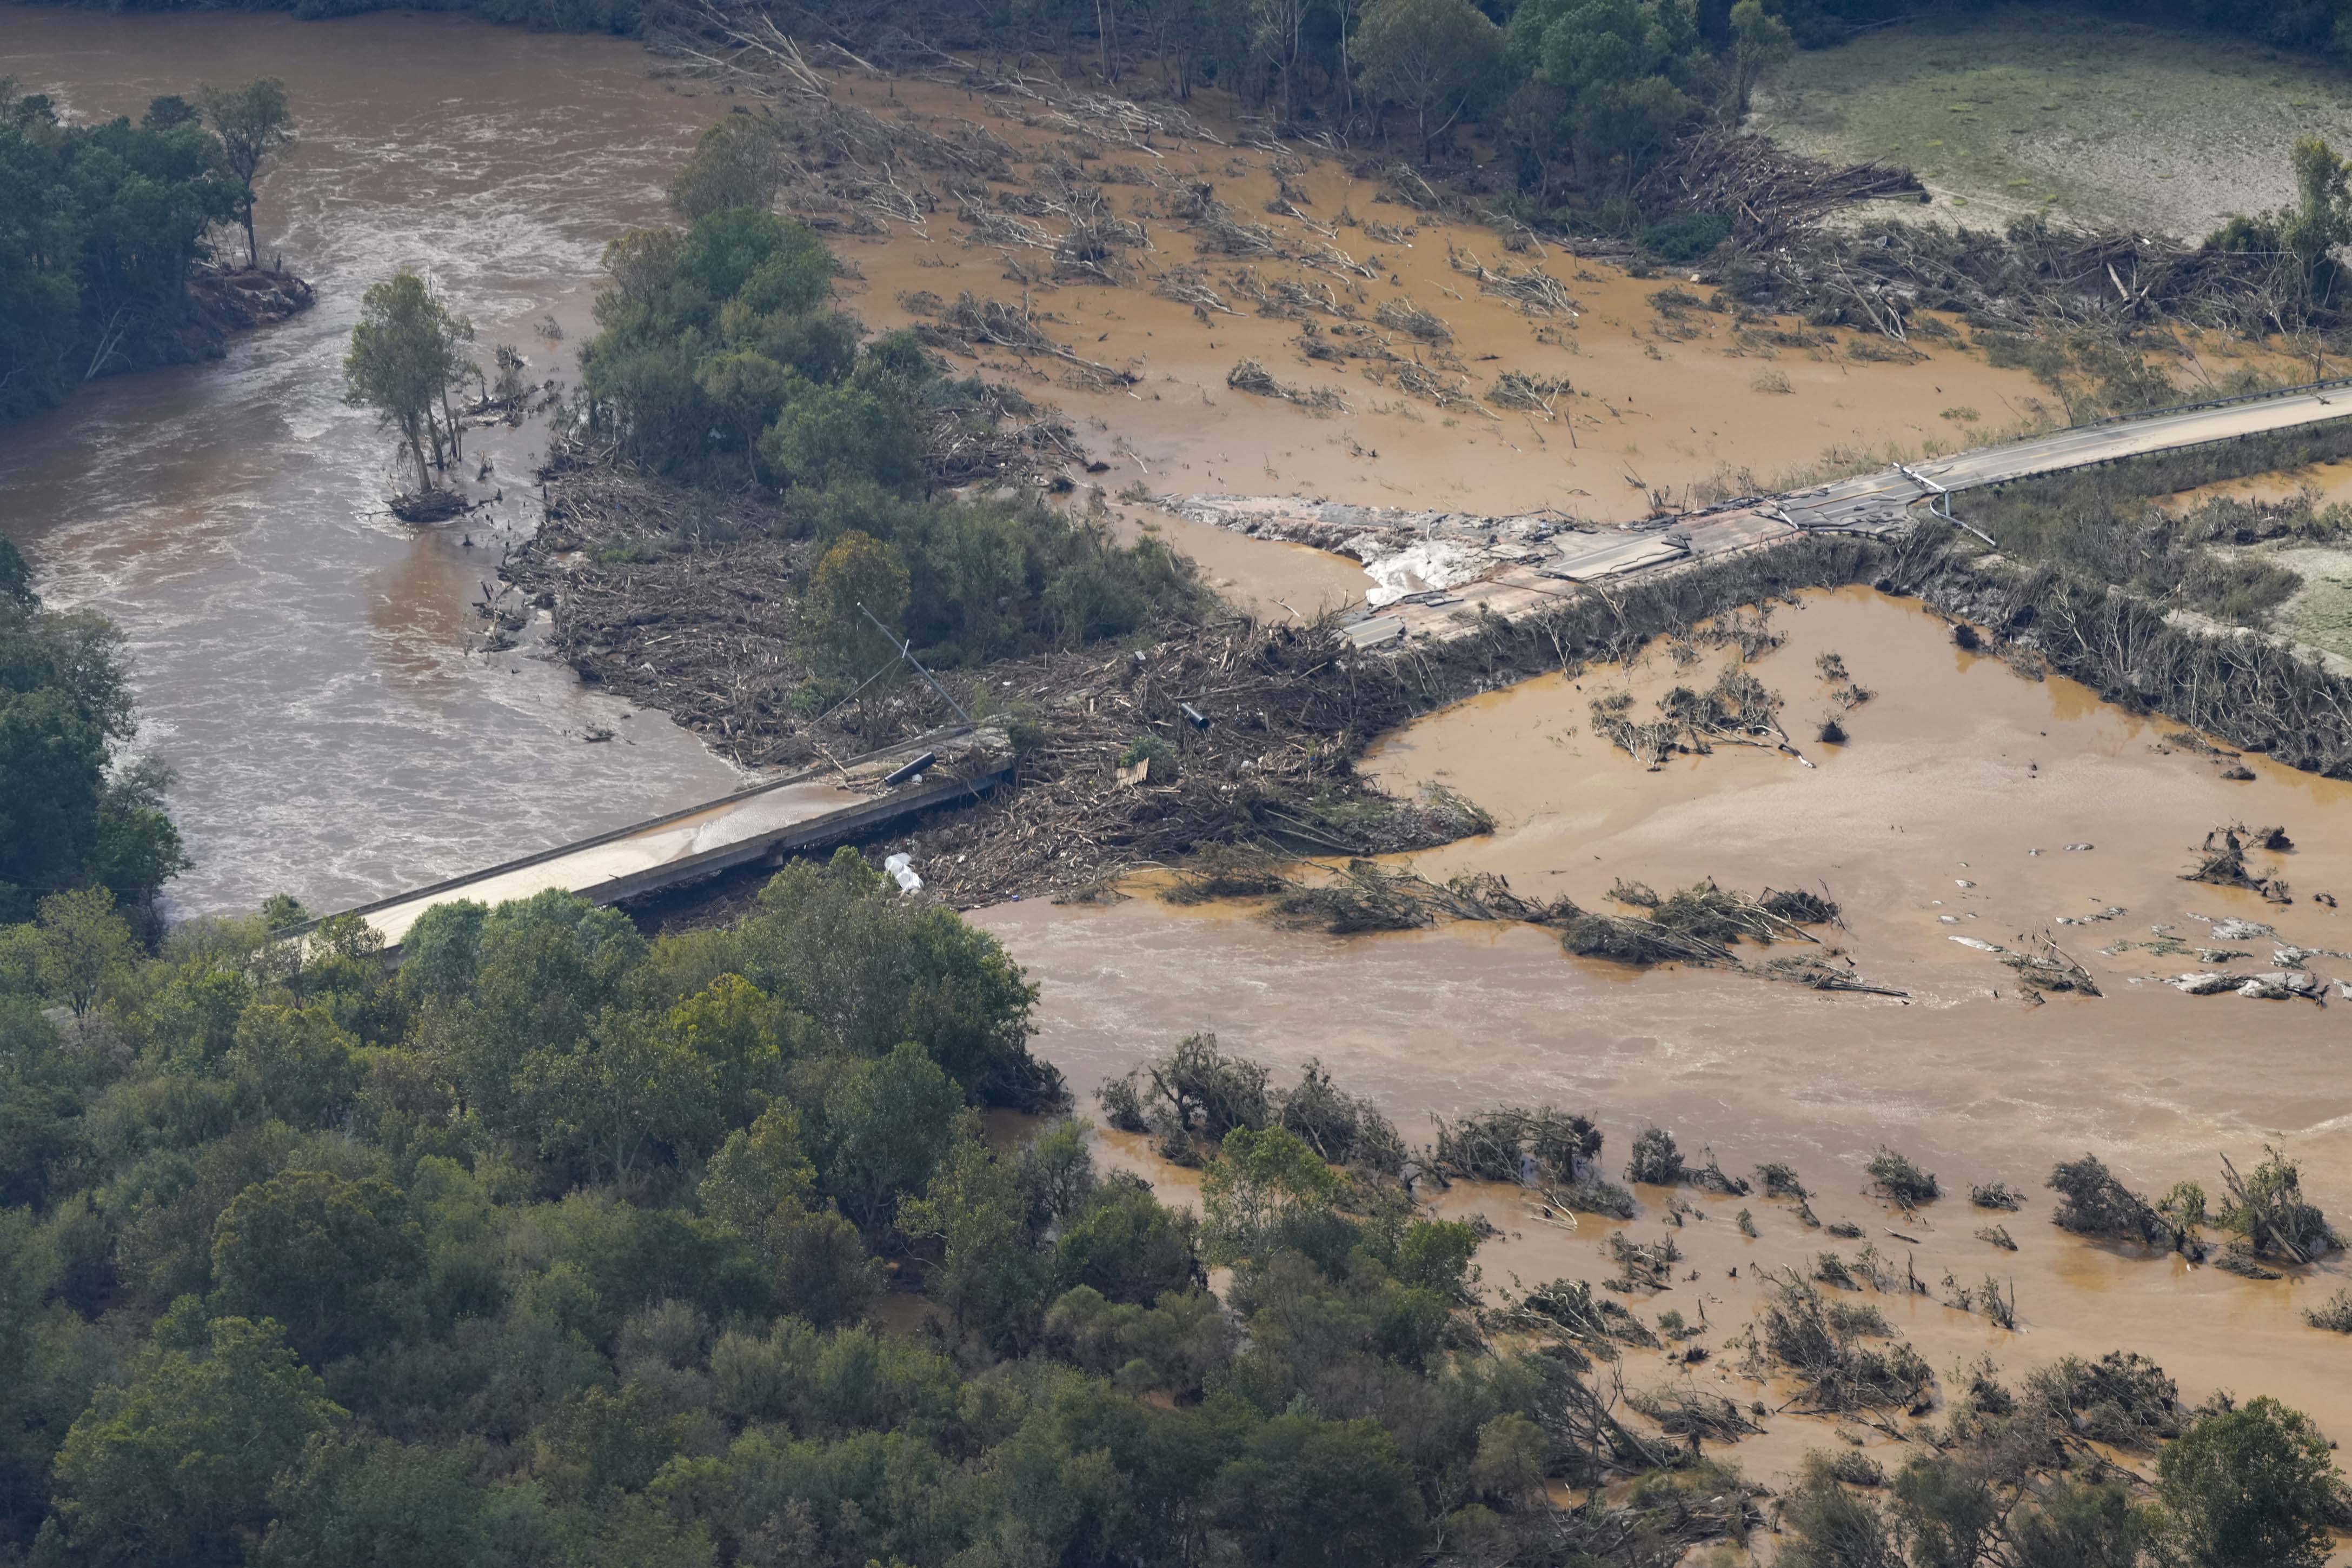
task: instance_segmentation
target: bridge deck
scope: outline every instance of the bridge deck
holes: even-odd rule
[[[994,731],[941,733],[861,759],[844,769],[812,770],[710,802],[363,906],[354,910],[383,936],[387,952],[396,952],[417,918],[437,903],[466,899],[492,905],[559,888],[607,905],[793,850],[839,842],[957,798],[985,792],[1010,775],[1010,763]],[[880,781],[929,750],[940,755],[919,779],[887,787]]]
[[[2079,426],[2029,439],[1970,450],[1886,470],[1778,498],[1788,517],[1801,526],[1860,528],[1865,531],[1900,526],[1905,509],[1939,490],[1958,491],[2166,450],[2181,449],[2352,416],[2352,388],[2326,384],[2312,389]]]
[[[2322,384],[2313,387],[2074,427],[2029,439],[1896,467],[1807,489],[1616,530],[1554,534],[1547,548],[1557,552],[1549,560],[1520,559],[1458,586],[1413,594],[1367,616],[1357,639],[1367,646],[1456,634],[1462,606],[1475,602],[1505,617],[1535,610],[1580,584],[1609,583],[1766,544],[1808,531],[1890,534],[1909,524],[1918,503],[1937,496],[2145,455],[2352,418],[2352,384]],[[1462,533],[1465,520],[1446,518],[1442,524]],[[1237,519],[1255,515],[1236,507]]]
[[[1514,551],[1514,563],[1454,589],[1412,593],[1350,628],[1360,646],[1375,647],[1416,636],[1452,636],[1460,606],[1474,599],[1507,616],[1578,592],[1577,584],[1626,576],[1769,543],[1805,530],[1887,533],[1906,525],[1915,504],[1932,496],[2144,455],[2352,417],[2352,383],[2331,383],[2073,428],[1843,480],[1816,489],[1604,534],[1545,532],[1552,542],[1537,551]],[[865,760],[847,770],[811,772],[355,910],[396,949],[417,917],[434,904],[460,898],[495,903],[559,887],[609,904],[767,857],[844,839],[1001,782],[1011,774],[1001,735],[985,731],[938,735]],[[1304,507],[1326,528],[1465,535],[1485,531],[1490,546],[1496,521],[1434,512],[1373,517],[1369,510],[1243,498],[1193,498],[1219,502],[1202,519],[1255,532],[1262,521]],[[930,747],[940,752],[926,781],[885,788],[880,778]]]

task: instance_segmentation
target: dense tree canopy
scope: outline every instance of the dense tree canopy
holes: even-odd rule
[[[159,763],[135,761],[124,752],[136,727],[120,632],[93,613],[44,611],[15,548],[0,539],[0,924],[31,920],[40,901],[94,886],[142,907],[154,891],[187,864],[177,835],[160,805],[168,774]],[[77,906],[61,902],[53,910],[56,920],[83,919]],[[68,997],[80,1010],[88,997]]]
[[[297,911],[182,927],[154,958],[107,945],[81,1020],[44,1014],[39,975],[0,963],[0,1560],[58,1568],[168,1563],[210,1568],[635,1568],[642,1564],[945,1568],[1544,1563],[1660,1568],[1756,1518],[1735,1469],[1627,1435],[1585,1379],[1606,1338],[1489,1338],[1476,1264],[1481,1226],[1430,1218],[1396,1176],[1394,1128],[1354,1100],[1360,1137],[1308,1139],[1340,1094],[1319,1071],[1283,1092],[1261,1068],[1192,1040],[1154,1068],[1181,1084],[1211,1068],[1253,1088],[1229,1118],[1157,1121],[1161,1141],[1204,1163],[1197,1217],[1129,1174],[1104,1174],[1054,1072],[1028,1049],[1034,991],[991,938],[892,885],[847,851],[780,874],[735,924],[647,940],[625,916],[555,892],[497,908],[443,904],[416,923],[396,972],[357,921],[328,921],[298,951],[271,939]],[[1979,1373],[1884,1487],[1858,1489],[1822,1462],[1780,1501],[1783,1563],[1930,1568],[2316,1563],[2344,1499],[2323,1437],[2268,1399],[2183,1413],[2151,1498],[2063,1468],[2081,1411],[2134,1379],[2169,1414],[2173,1384],[2137,1357],[2037,1370],[2014,1394]],[[913,1291],[937,1317],[919,1332],[882,1304]],[[1597,1489],[1574,1511],[1547,1500],[1558,1483]],[[1044,1112],[1011,1128],[986,1110]]]
[[[241,214],[244,187],[227,167],[221,144],[181,98],[157,98],[138,124],[125,118],[92,125],[67,125],[46,96],[24,94],[0,78],[0,419],[53,405],[92,375],[165,363],[188,353],[178,333],[190,315],[184,282],[210,228]]]
[[[708,134],[671,194],[692,225],[632,231],[609,246],[596,312],[601,330],[583,352],[587,434],[625,458],[708,490],[751,490],[781,503],[772,526],[814,542],[800,588],[798,640],[820,704],[852,690],[891,658],[903,637],[928,665],[954,667],[1131,634],[1157,619],[1191,613],[1203,599],[1192,568],[1154,537],[1119,546],[1101,529],[1027,500],[970,500],[929,495],[934,439],[965,418],[992,419],[979,382],[949,380],[936,357],[904,331],[861,342],[863,326],[832,302],[835,259],[816,234],[756,205],[708,206],[710,201],[773,193],[773,132],[738,116]]]
[[[355,921],[330,921],[297,956],[259,920],[183,928],[153,960],[110,949],[96,1007],[70,1035],[35,1009],[28,978],[0,970],[0,1123],[9,1130],[0,1243],[0,1542],[44,1564],[418,1564],[1126,1563],[1374,1563],[1415,1561],[1459,1510],[1524,1506],[1485,1482],[1507,1416],[1535,1474],[1576,1472],[1577,1453],[1543,1436],[1551,1385],[1512,1355],[1482,1354],[1464,1308],[1474,1232],[1425,1220],[1276,1129],[1213,1166],[1212,1222],[1238,1274],[1224,1302],[1209,1294],[1197,1224],[1134,1179],[1097,1173],[1082,1123],[1052,1121],[1008,1146],[982,1129],[982,1107],[1054,1111],[1066,1097],[1027,1045],[1035,993],[989,937],[898,890],[847,852],[780,875],[738,924],[647,942],[623,916],[555,893],[496,909],[445,904],[416,925],[405,971],[386,972]],[[946,1326],[929,1337],[879,1333],[867,1316],[892,1282],[920,1287]]]

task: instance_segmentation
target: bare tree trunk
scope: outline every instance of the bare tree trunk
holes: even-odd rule
[[[407,443],[416,466],[420,492],[431,489],[431,481],[427,472],[426,462],[417,419],[412,416],[404,422]]]
[[[118,351],[121,341],[127,333],[130,323],[128,308],[119,308],[110,317],[105,328],[101,331],[99,342],[82,379],[85,383],[96,377]]]

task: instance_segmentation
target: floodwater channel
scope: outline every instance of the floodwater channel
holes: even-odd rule
[[[342,405],[340,360],[364,288],[404,265],[420,269],[476,324],[483,356],[499,341],[522,348],[534,379],[572,380],[605,241],[662,215],[661,187],[712,110],[648,78],[643,50],[615,40],[533,34],[446,17],[381,15],[319,24],[276,16],[106,16],[93,11],[0,6],[0,71],[82,119],[141,111],[152,97],[274,74],[288,83],[300,139],[266,179],[259,214],[264,250],[317,288],[312,311],[231,342],[227,360],[94,382],[59,410],[0,429],[0,530],[25,550],[52,605],[104,612],[128,637],[147,746],[174,767],[171,805],[197,865],[168,890],[176,915],[247,909],[278,889],[333,909],[676,808],[738,786],[740,773],[658,713],[634,713],[543,659],[470,651],[483,626],[473,611],[507,542],[535,524],[540,427],[477,432],[467,445],[467,479],[487,454],[492,476],[474,489],[498,502],[455,523],[414,530],[383,510],[393,445],[366,411]],[[551,316],[561,341],[535,330]]]
[[[2352,893],[2352,791],[2249,759],[2250,782],[2083,689],[1959,651],[1921,611],[1856,590],[1779,612],[1787,643],[1755,664],[1811,763],[1736,746],[1647,771],[1590,733],[1591,699],[1622,685],[1645,709],[1671,683],[1705,684],[1727,656],[1544,679],[1434,714],[1379,747],[1368,769],[1396,789],[1448,782],[1496,814],[1496,833],[1421,858],[1430,874],[1500,870],[1522,891],[1602,906],[1611,883],[1826,886],[1847,911],[1836,942],[1864,977],[1907,996],[1829,994],[1722,972],[1631,971],[1570,958],[1544,931],[1490,925],[1344,940],[1270,930],[1244,908],[1013,904],[977,914],[1042,985],[1040,1047],[1083,1093],[1194,1029],[1292,1072],[1315,1057],[1422,1140],[1424,1114],[1544,1100],[1600,1113],[1615,1156],[1653,1119],[1734,1168],[1786,1159],[1888,1255],[1907,1244],[1923,1276],[2001,1274],[2019,1290],[2020,1336],[1922,1298],[1898,1314],[1942,1370],[1985,1349],[2014,1363],[2128,1345],[2157,1356],[2190,1394],[2277,1392],[2352,1434],[2352,1381],[2339,1340],[2303,1328],[2299,1312],[2344,1283],[2342,1255],[2301,1279],[2258,1283],[2081,1244],[2046,1224],[2050,1163],[2093,1150],[2145,1189],[2284,1146],[2330,1213],[2352,1215],[2352,1109],[2340,1058],[2351,1005],[2186,996],[2164,985],[2231,916],[2275,925],[2280,943],[2352,952],[2352,930],[2312,892]],[[490,343],[516,342],[539,377],[572,380],[606,240],[662,216],[661,184],[725,100],[654,78],[636,46],[405,15],[307,24],[281,16],[102,14],[0,6],[0,72],[86,116],[139,110],[152,96],[274,74],[289,83],[302,135],[264,189],[264,245],[319,289],[313,312],[233,342],[226,362],[100,382],[52,415],[0,430],[0,530],[26,549],[52,603],[105,612],[129,637],[149,745],[177,770],[171,803],[198,864],[170,893],[175,914],[244,909],[279,889],[334,909],[709,798],[741,776],[658,713],[630,710],[523,649],[477,652],[478,599],[506,543],[534,524],[538,426],[476,434],[485,510],[421,531],[383,512],[391,440],[340,399],[339,359],[364,286],[404,264],[425,269]],[[1247,353],[1293,374],[1287,322],[1066,289],[1059,322],[1152,369],[1146,394],[1053,391],[1113,466],[1104,489],[1310,490],[1360,500],[1637,515],[1654,490],[1852,446],[2001,424],[2026,383],[1956,353],[1893,366],[1820,349],[1768,360],[1720,321],[1655,331],[1647,288],[1579,269],[1581,338],[1457,290],[1445,232],[1386,244],[1391,271],[1482,338],[1510,338],[1532,369],[1610,391],[1577,424],[1464,426],[1349,386],[1351,414],[1330,419],[1226,392],[1226,368]],[[1862,1163],[1884,1142],[1967,1184],[2004,1179],[2032,1194],[2004,1253],[1957,1196],[1924,1216],[1888,1216],[1859,1197]],[[1163,523],[1244,595],[1305,612],[1360,591],[1361,574],[1334,558]],[[999,258],[905,237],[861,247],[853,304],[878,326],[904,321],[903,295],[990,287]],[[1709,1282],[1688,1292],[1739,1317],[1758,1263],[1800,1264],[1823,1239],[1757,1200],[1761,1239],[1736,1230],[1726,1200],[1681,1243]],[[2176,879],[2200,835],[2232,818],[2287,827],[2293,907]],[[1516,1219],[1517,1194],[1465,1193],[1512,1232],[1485,1257],[1490,1281],[1600,1273],[1593,1221],[1572,1234]],[[2028,1005],[1995,953],[2044,933],[2087,964],[2107,994]],[[1875,696],[1845,716],[1844,746],[1811,742],[1830,651]],[[2243,939],[2237,969],[2271,968],[2271,942]],[[1259,207],[1263,171],[1223,174]],[[1665,1195],[1644,1193],[1647,1236]]]

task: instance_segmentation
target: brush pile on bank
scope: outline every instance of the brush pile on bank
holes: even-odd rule
[[[1435,1135],[1429,1163],[1430,1173],[1442,1182],[1455,1179],[1513,1184],[1536,1191],[1545,1203],[1564,1212],[1591,1213],[1621,1219],[1632,1219],[1637,1208],[1631,1194],[1598,1174],[1597,1163],[1602,1145],[1601,1133],[1590,1118],[1544,1108],[1504,1107],[1450,1121],[1433,1115]]]
[[[1256,1061],[1222,1050],[1213,1033],[1186,1037],[1169,1051],[1100,1086],[1096,1095],[1110,1125],[1118,1131],[1152,1135],[1160,1156],[1177,1164],[1195,1167],[1213,1155],[1232,1132],[1279,1127],[1305,1141],[1326,1162],[1392,1186],[1404,1176],[1408,1152],[1394,1126],[1368,1100],[1338,1089],[1319,1062],[1310,1059],[1297,1085],[1286,1091],[1271,1088],[1272,1070]]]
[[[1874,1412],[1922,1414],[1929,1405],[1936,1382],[1932,1368],[1914,1347],[1897,1337],[1875,1305],[1827,1300],[1812,1283],[1787,1270],[1763,1272],[1770,1290],[1759,1309],[1749,1336],[1750,1371],[1760,1379],[1780,1372],[1792,1377],[1802,1389],[1796,1409],[1813,1414]]]
[[[1842,166],[1794,153],[1766,137],[1713,123],[1680,140],[1643,175],[1633,195],[1643,211],[1661,218],[1682,215],[1732,215],[1731,240],[1743,252],[1766,251],[1805,231],[1839,208],[1860,202],[1925,198],[1927,191],[1911,170],[1878,163]]]
[[[2352,777],[2352,681],[2300,655],[2281,638],[2260,632],[2197,625],[2148,598],[2074,563],[2014,562],[1941,528],[1920,528],[1887,545],[1872,570],[1856,576],[1886,591],[1914,595],[1961,620],[2028,674],[2043,669],[2076,679],[2126,710],[2160,712],[2247,751],[2265,752],[2286,765],[2332,777]],[[2105,483],[2141,493],[2198,473],[2193,484],[2258,470],[2309,446],[2257,438],[2224,447],[2122,463],[2106,471]],[[2325,437],[2352,443],[2352,425]]]
[[[2333,314],[2317,310],[2294,257],[2192,246],[2163,237],[2065,226],[2031,214],[2000,230],[1891,219],[1872,220],[1847,233],[1811,228],[1772,248],[1741,251],[1729,265],[1726,284],[1745,305],[1801,314],[1813,326],[1843,325],[1899,340],[1941,330],[1927,311],[1954,312],[1979,329],[2023,333],[2094,322],[2112,333],[2180,321],[2256,339],[2279,330],[2279,321],[2333,323]]]
[[[2298,1167],[2275,1148],[2266,1148],[2264,1161],[2242,1175],[2225,1154],[2221,1159],[2223,1202],[2219,1213],[2209,1213],[2205,1190],[2195,1181],[2179,1182],[2158,1203],[2128,1188],[2092,1154],[2056,1165],[2047,1184],[2061,1194],[2053,1223],[2077,1234],[2137,1243],[2155,1252],[2178,1251],[2188,1258],[2253,1278],[2277,1278],[2262,1264],[2303,1265],[2323,1257],[2341,1244],[2324,1213],[2303,1195]],[[2218,1252],[2202,1237],[2208,1225],[2221,1230],[2229,1238]]]

